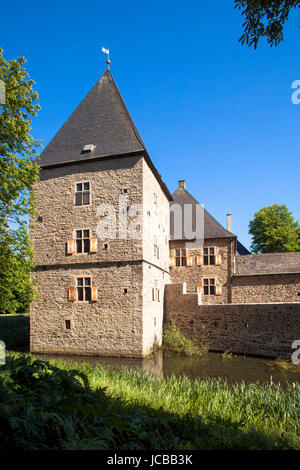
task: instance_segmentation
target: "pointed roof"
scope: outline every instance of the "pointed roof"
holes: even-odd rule
[[[95,149],[92,154],[89,154],[88,158],[103,157],[145,151],[145,146],[136,128],[111,74],[108,68],[50,142],[40,156],[39,163],[41,167],[75,161],[86,161],[87,155],[82,153],[83,146],[91,144],[94,145]]]
[[[139,154],[143,155],[168,199],[172,199],[169,191],[150,158],[143,142],[137,130],[109,69],[107,69],[46,147],[37,161],[42,168],[79,162],[93,159],[112,158],[119,158]],[[84,153],[83,148],[87,145],[94,146],[92,152]]]
[[[211,215],[205,208],[204,211],[204,239],[215,238],[235,238],[237,236],[228,231],[215,219]],[[186,190],[185,185],[185,181],[180,181],[177,189],[172,195],[173,200],[170,204],[170,209],[174,203],[182,206],[185,204],[191,204],[193,207],[199,204],[197,200]],[[174,235],[174,224],[171,219],[170,236],[170,240],[175,240]],[[192,224],[195,229],[196,223],[196,210],[192,210]],[[185,239],[184,234],[182,239]]]

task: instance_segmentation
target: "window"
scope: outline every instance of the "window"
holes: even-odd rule
[[[154,256],[158,258],[159,260],[159,248],[157,238],[158,237],[154,235]]]
[[[89,253],[90,251],[90,232],[89,228],[84,230],[76,230],[76,237],[75,241],[76,253]]]
[[[90,204],[90,183],[88,182],[84,182],[82,183],[78,183],[76,184],[75,203],[76,206],[86,205]]]
[[[215,280],[214,278],[210,278],[206,279],[203,279],[203,294],[206,295],[215,295],[216,291]]]
[[[89,277],[86,277],[82,278],[78,278],[76,279],[77,291],[77,300],[80,301],[90,301],[91,299],[91,278]]]
[[[157,209],[158,205],[157,194],[154,193],[154,213],[157,217],[157,212],[158,214]]]
[[[71,329],[71,321],[69,320],[65,320],[65,329]]]
[[[186,250],[187,249],[176,249],[175,252],[175,263],[176,267],[185,266],[187,265]]]
[[[215,265],[216,263],[216,258],[215,247],[206,247],[203,249],[204,257],[204,265]]]
[[[155,280],[154,282],[154,286],[156,287],[152,288],[152,301],[156,301],[160,302],[160,292],[158,286],[158,280]]]
[[[160,290],[156,287],[154,288],[152,288],[152,301],[156,301],[160,302]]]

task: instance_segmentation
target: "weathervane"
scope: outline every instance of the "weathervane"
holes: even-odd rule
[[[102,47],[102,52],[106,53],[108,56],[108,58],[106,62],[107,64],[107,68],[109,69],[110,62],[109,57],[109,49],[104,49],[106,48]]]

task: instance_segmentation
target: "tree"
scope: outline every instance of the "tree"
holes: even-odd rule
[[[2,48],[0,51],[0,80],[4,86],[5,95],[0,104],[0,240],[0,312],[14,313],[21,308],[22,303],[28,304],[34,295],[34,287],[29,278],[29,272],[32,266],[32,252],[30,248],[26,215],[35,212],[33,193],[30,197],[30,191],[34,183],[38,180],[39,168],[35,162],[40,142],[31,137],[31,118],[36,115],[40,108],[38,102],[38,95],[33,89],[34,82],[30,78],[24,67],[26,60],[23,56],[9,61],[4,60]]]
[[[241,10],[245,20],[243,24],[244,32],[239,40],[242,44],[246,43],[248,46],[252,46],[256,49],[260,38],[266,37],[267,41],[270,46],[277,46],[283,39],[283,28],[291,10],[300,7],[300,0],[235,0],[235,7]]]
[[[263,208],[254,214],[254,219],[249,222],[249,232],[253,237],[251,249],[254,253],[268,253],[300,251],[300,225],[294,218],[292,214],[285,205],[274,204]]]

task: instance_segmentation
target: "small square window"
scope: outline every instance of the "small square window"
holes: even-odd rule
[[[128,289],[126,288],[124,288],[124,294],[127,294],[128,293]]]

